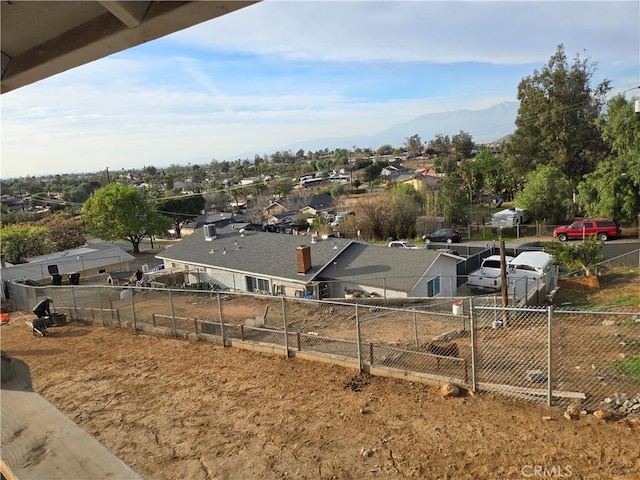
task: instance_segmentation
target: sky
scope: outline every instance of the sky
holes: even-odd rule
[[[545,66],[561,43],[571,64],[575,55],[586,56],[596,68],[591,85],[610,79],[614,94],[629,90],[625,95],[640,94],[640,1],[587,1],[362,1],[266,0],[249,7],[1,95],[2,116],[0,173],[3,179],[34,175],[98,172],[153,166],[200,164],[263,155],[306,140],[374,134],[427,113],[484,109],[505,101],[516,101],[518,82]],[[357,145],[376,149],[381,145]]]

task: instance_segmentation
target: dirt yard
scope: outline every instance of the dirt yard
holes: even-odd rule
[[[30,364],[34,389],[147,479],[332,479],[401,478],[478,479],[541,478],[637,479],[640,471],[639,423],[628,420],[598,420],[590,414],[575,420],[564,419],[562,410],[489,395],[442,398],[437,388],[399,380],[366,376],[345,368],[212,345],[149,336],[118,329],[76,324],[50,328],[50,337],[33,337],[20,312],[14,312],[0,331],[3,351]]]

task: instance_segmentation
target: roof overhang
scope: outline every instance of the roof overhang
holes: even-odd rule
[[[76,67],[240,9],[258,2],[259,0],[161,1],[44,1],[2,0],[1,5],[1,93],[5,93]]]

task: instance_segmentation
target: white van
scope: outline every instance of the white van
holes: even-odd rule
[[[508,263],[508,268],[509,274],[515,277],[523,277],[525,276],[531,279],[539,279],[546,275],[549,271],[554,262],[553,256],[543,251],[527,251],[519,254]]]

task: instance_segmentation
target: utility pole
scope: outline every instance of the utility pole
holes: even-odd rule
[[[106,174],[107,180],[107,184],[111,183],[110,182],[109,170],[107,166],[106,168]]]

